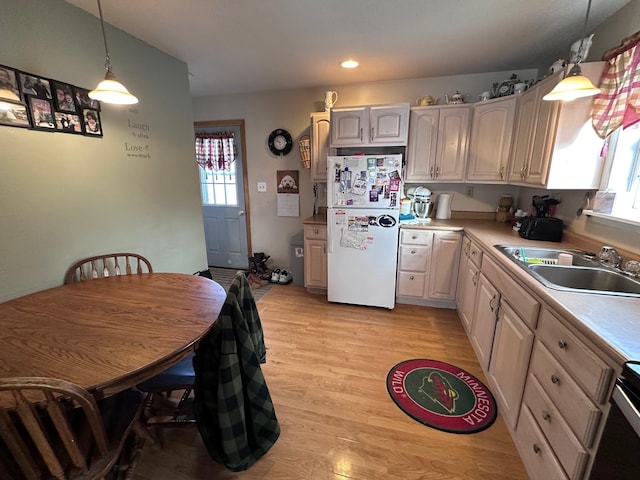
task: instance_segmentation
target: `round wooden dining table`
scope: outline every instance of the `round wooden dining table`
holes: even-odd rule
[[[171,273],[152,273],[108,277],[60,286],[11,300],[0,304],[0,377],[16,377],[39,376],[59,378],[72,382],[90,391],[98,398],[108,396],[131,387],[178,362],[196,348],[199,341],[213,326],[226,298],[225,290],[215,282],[200,276]]]

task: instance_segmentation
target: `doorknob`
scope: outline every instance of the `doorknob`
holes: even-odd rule
[[[243,216],[245,215],[245,211],[243,210],[239,210],[238,212],[238,216]]]

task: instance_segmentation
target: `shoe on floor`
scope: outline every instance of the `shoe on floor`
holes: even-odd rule
[[[280,273],[278,283],[281,284],[288,284],[292,282],[292,274],[286,270],[282,270]]]
[[[280,273],[280,269],[276,268],[277,269],[274,269],[271,275],[271,279],[270,282],[273,283],[279,283]]]

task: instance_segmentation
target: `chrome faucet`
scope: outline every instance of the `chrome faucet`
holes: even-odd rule
[[[613,247],[607,246],[603,246],[600,251],[597,257],[598,259],[603,265],[615,268],[619,268],[622,263],[622,258],[618,252]]]

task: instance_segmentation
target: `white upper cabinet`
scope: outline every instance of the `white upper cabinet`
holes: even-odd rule
[[[326,182],[327,176],[327,157],[329,156],[330,116],[328,112],[316,112],[311,114],[311,127],[310,132],[311,154],[311,182]]]
[[[591,109],[594,97],[581,98],[570,102],[554,101],[545,101],[541,99],[562,79],[564,72],[560,72],[540,82],[519,97],[511,167],[509,173],[509,182],[517,185],[544,187],[551,189],[591,189],[598,188],[603,162],[600,155],[604,143],[596,134],[591,123]],[[598,84],[603,67],[604,61],[581,64],[582,71],[594,84]]]
[[[412,108],[410,114],[406,182],[461,182],[464,178],[464,170],[467,158],[467,151],[472,105],[450,105],[437,107],[433,106]]]
[[[399,104],[378,105],[332,108],[331,113],[331,138],[330,147],[379,146],[407,145],[409,117],[409,104],[404,102]]]
[[[506,183],[507,177],[517,99],[516,94],[475,104],[472,125],[469,153],[469,159],[466,177],[466,181],[478,183]]]

